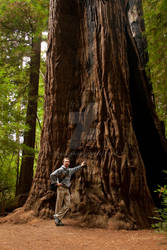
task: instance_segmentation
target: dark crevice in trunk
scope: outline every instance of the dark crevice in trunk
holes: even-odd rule
[[[146,172],[147,183],[155,204],[158,208],[160,205],[160,199],[157,193],[154,192],[158,185],[165,185],[165,177],[163,171],[167,163],[166,159],[167,153],[164,148],[163,139],[160,135],[157,129],[153,118],[154,110],[151,111],[150,107],[152,103],[150,96],[149,89],[144,84],[145,72],[140,69],[140,66],[132,43],[127,32],[127,50],[130,75],[129,84],[130,90],[130,94],[133,116],[132,114],[133,121],[133,125],[136,135],[140,152],[145,166]]]

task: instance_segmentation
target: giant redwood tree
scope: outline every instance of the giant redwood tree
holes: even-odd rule
[[[24,208],[34,210],[36,215],[43,216],[52,216],[55,196],[48,191],[50,182],[50,173],[61,165],[62,160],[65,155],[70,156],[73,164],[86,160],[88,166],[75,176],[72,186],[72,213],[78,212],[83,220],[95,225],[101,225],[111,217],[111,222],[116,223],[118,227],[131,228],[148,226],[157,200],[152,194],[156,185],[163,182],[162,170],[167,162],[167,154],[166,139],[162,133],[160,123],[155,112],[150,84],[145,74],[144,67],[146,60],[144,49],[145,41],[142,37],[141,1],[120,0],[50,0],[50,10],[46,81],[45,90],[45,107],[44,121],[41,139],[41,145],[36,173],[30,194]]]

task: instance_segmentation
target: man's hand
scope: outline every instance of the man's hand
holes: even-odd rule
[[[55,184],[58,186],[62,186],[62,184],[60,183]]]
[[[81,164],[82,167],[85,167],[86,166],[86,162],[84,160]]]

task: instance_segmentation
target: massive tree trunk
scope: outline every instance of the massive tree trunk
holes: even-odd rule
[[[30,64],[30,78],[28,94],[28,103],[26,117],[26,125],[27,125],[29,129],[27,129],[29,130],[24,132],[24,146],[22,154],[22,159],[20,173],[18,186],[15,194],[20,196],[19,202],[19,205],[23,205],[27,198],[32,184],[33,176],[34,153],[35,139],[36,122],[37,112],[38,92],[39,80],[40,60],[41,44],[41,39],[39,35],[39,37],[35,36],[32,41],[32,52]]]
[[[86,160],[88,167],[77,174],[73,180],[72,189],[72,213],[78,212],[83,220],[93,225],[101,225],[110,218],[112,223],[116,224],[118,228],[124,228],[147,227],[150,222],[149,218],[153,213],[154,205],[151,194],[156,184],[162,181],[161,171],[167,160],[166,140],[161,133],[158,119],[155,113],[150,91],[138,48],[132,34],[128,19],[127,1],[87,0],[83,1],[75,0],[59,0],[55,1],[51,0],[50,5],[49,33],[47,63],[47,70],[45,90],[45,107],[44,122],[41,139],[41,146],[36,174],[29,197],[26,203],[25,209],[33,209],[38,216],[52,216],[55,195],[48,192],[51,172],[60,166],[64,155],[70,156],[73,164]]]

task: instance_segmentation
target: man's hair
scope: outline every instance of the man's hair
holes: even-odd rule
[[[68,157],[64,157],[63,159],[63,163],[65,159],[70,161],[70,158]]]

